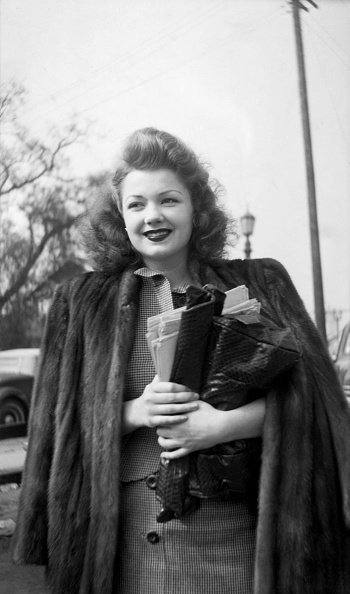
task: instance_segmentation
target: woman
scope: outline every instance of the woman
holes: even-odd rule
[[[13,557],[18,562],[47,564],[53,593],[122,593],[270,593],[346,592],[346,535],[350,522],[348,457],[350,452],[349,411],[326,350],[284,268],[274,260],[229,261],[223,258],[230,231],[230,219],[219,207],[206,170],[187,146],[170,134],[150,128],[135,132],[128,140],[113,181],[115,191],[94,204],[85,238],[96,272],[87,273],[58,288],[50,311],[42,346],[41,363],[31,413],[29,443]],[[302,360],[263,397],[235,411],[219,411],[199,399],[199,395],[182,385],[158,381],[145,340],[147,317],[183,304],[185,288],[191,284],[201,286],[209,282],[225,291],[243,283],[260,302],[266,317],[292,330],[304,347]],[[230,440],[258,437],[263,431],[263,449],[258,510],[251,503],[251,497],[219,497],[202,502],[194,513],[160,525],[156,520],[160,505],[155,496],[159,455],[171,460]]]

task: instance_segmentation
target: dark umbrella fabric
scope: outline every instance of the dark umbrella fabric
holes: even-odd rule
[[[170,381],[183,384],[200,393],[201,399],[222,410],[232,410],[262,396],[264,392],[281,374],[294,365],[301,355],[300,346],[289,329],[280,328],[260,315],[256,323],[248,324],[238,320],[233,314],[221,315],[225,294],[210,285],[200,289],[191,286],[187,291],[186,308],[182,313],[177,347]],[[161,458],[158,476],[156,493],[163,506],[157,518],[158,522],[165,522],[192,512],[198,506],[200,498],[213,497],[227,493],[248,493],[257,487],[260,463],[261,439],[238,440],[170,461]]]

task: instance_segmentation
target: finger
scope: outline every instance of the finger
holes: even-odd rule
[[[171,426],[182,423],[188,420],[188,417],[185,415],[171,415],[169,416],[164,415],[160,416],[157,416],[153,417],[152,422],[152,427],[167,426]]]
[[[186,386],[181,384],[178,384],[174,382],[164,382],[158,381],[160,382],[155,382],[154,387],[155,391],[160,392],[166,392],[164,393],[173,392],[177,393],[180,392],[192,392],[192,390]]]
[[[160,437],[167,439],[174,439],[174,427],[172,426],[157,426],[156,431],[157,435]]]
[[[185,414],[193,411],[198,410],[199,406],[197,402],[188,402],[190,403],[168,404],[159,404],[152,406],[152,412],[156,415],[167,415],[165,416],[174,415]]]
[[[181,403],[197,401],[199,400],[199,395],[194,392],[180,392],[176,393],[172,392],[163,392],[161,393],[157,392],[153,394],[156,399],[156,402],[164,404],[169,403]]]
[[[161,457],[162,458],[166,460],[174,460],[185,456],[189,454],[191,452],[185,448],[180,448],[170,451],[166,451],[162,452]]]
[[[158,442],[161,447],[166,449],[167,450],[172,450],[179,449],[179,443],[174,439],[166,438],[159,436],[158,438]]]
[[[157,435],[164,438],[171,438],[173,430],[173,428],[168,426],[157,426],[156,431]]]

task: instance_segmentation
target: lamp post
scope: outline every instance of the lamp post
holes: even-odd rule
[[[251,248],[250,237],[253,233],[255,222],[255,217],[248,211],[240,218],[240,222],[242,231],[246,238],[245,247],[245,255],[246,259],[250,259],[251,253]]]

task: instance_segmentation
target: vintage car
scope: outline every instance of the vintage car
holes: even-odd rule
[[[39,348],[22,348],[16,349],[0,351],[0,426],[12,424],[26,424],[28,417],[31,397],[39,356]]]

